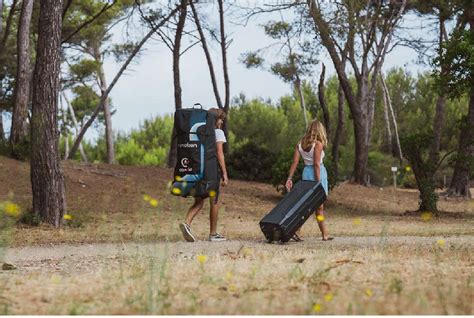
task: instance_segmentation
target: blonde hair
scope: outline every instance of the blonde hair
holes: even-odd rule
[[[318,141],[322,143],[324,147],[327,145],[327,137],[325,128],[323,124],[316,119],[314,119],[310,124],[308,127],[306,132],[301,141],[301,146],[305,151],[309,151],[314,143]]]
[[[224,122],[227,116],[226,112],[223,110],[219,108],[212,108],[208,110],[210,111],[208,112],[215,114],[216,116],[216,124],[215,122],[216,127],[214,128],[219,128],[217,127],[217,123],[218,119],[220,119]]]

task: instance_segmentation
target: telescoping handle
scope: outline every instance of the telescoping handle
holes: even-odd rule
[[[197,107],[197,105],[200,109],[204,109],[203,108],[202,104],[198,103],[196,103],[193,105],[193,109],[196,109]]]

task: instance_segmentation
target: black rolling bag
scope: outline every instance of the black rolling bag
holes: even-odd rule
[[[326,199],[326,194],[324,189],[319,182],[311,181],[298,181],[293,188],[277,205],[277,206],[260,221],[260,227],[268,242],[277,241],[284,242],[288,242],[295,233],[305,222],[311,215]]]

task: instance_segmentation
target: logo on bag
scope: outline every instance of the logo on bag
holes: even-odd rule
[[[183,144],[178,144],[178,148],[196,148],[199,146],[196,144],[187,143]]]
[[[188,158],[184,158],[181,160],[181,164],[184,168],[188,168],[189,163],[189,159]]]

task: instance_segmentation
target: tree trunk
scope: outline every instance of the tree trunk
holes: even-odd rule
[[[111,83],[107,89],[101,97],[99,103],[91,116],[87,122],[85,123],[77,137],[71,149],[69,157],[73,157],[79,146],[87,130],[92,124],[103,107],[105,101],[113,88],[130,63],[150,37],[162,26],[179,10],[179,6],[173,9],[159,24],[153,27],[137,45],[132,52],[113,79]]]
[[[399,159],[402,165],[403,158],[398,131],[398,126],[391,99],[389,91],[382,73],[380,73],[380,77],[382,85],[384,98],[384,103],[386,102],[388,110],[387,117],[388,115],[388,129],[390,129],[390,120],[392,124],[394,130],[393,139],[391,136],[390,143],[390,148],[393,153],[393,140],[395,143],[395,154]]]
[[[76,138],[80,131],[80,130],[74,110],[65,93],[63,91],[61,95],[65,101],[69,112],[73,122]],[[82,141],[79,145],[79,149],[81,157],[84,162],[88,162],[88,159],[85,152],[83,148]],[[68,152],[68,157],[66,157],[67,160],[69,157],[69,153]]]
[[[3,122],[3,110],[0,109],[0,142],[4,142],[5,140],[5,136]]]
[[[331,135],[330,119],[329,114],[327,103],[325,97],[324,89],[325,71],[326,69],[324,64],[322,64],[322,69],[318,86],[318,99],[322,109],[323,113],[325,129],[326,129],[328,140]]]
[[[230,106],[230,82],[228,69],[227,56],[227,49],[229,44],[227,41],[227,37],[225,32],[224,13],[224,0],[218,0],[219,13],[220,29],[220,41],[222,60],[225,93],[223,109],[228,114]],[[227,117],[223,124],[222,128],[226,137],[228,138],[228,119]],[[229,152],[229,144],[227,141],[224,145],[224,152],[227,153]]]
[[[62,218],[66,211],[64,180],[60,165],[59,146],[59,133],[57,125],[58,101],[58,96],[60,85],[59,77],[61,60],[60,53],[61,30],[62,24],[62,0],[41,0],[40,5],[40,14],[38,32],[38,41],[36,53],[36,61],[34,73],[31,130],[31,177],[33,200],[33,213],[44,221],[59,228]]]
[[[105,123],[105,131],[107,154],[107,163],[112,165],[115,161],[114,139],[112,125],[112,117],[110,109],[109,98],[104,99],[103,107]],[[103,68],[102,61],[99,60],[100,64],[98,72],[100,88],[101,92],[101,96],[104,95],[107,90],[107,85]]]
[[[201,26],[199,17],[193,2],[195,0],[191,1],[190,0],[190,4],[195,22],[200,38],[210,73],[212,85],[214,93],[216,100],[217,106],[222,109],[223,107],[222,101],[220,97],[217,82],[213,65],[211,56],[208,48],[206,39],[203,31]]]
[[[431,145],[429,157],[431,162],[435,164],[439,161],[440,144],[445,118],[445,114],[446,98],[444,90],[440,90],[438,98],[437,98],[435,114],[433,126],[433,140]],[[439,16],[439,21],[440,26],[439,35],[439,43],[438,54],[441,59],[443,52],[443,45],[448,39],[444,39],[444,35],[446,31],[444,23],[444,17]],[[442,62],[441,67],[441,74],[446,74],[449,70],[448,71],[449,66]]]
[[[16,9],[17,3],[18,5],[18,0],[13,0],[12,4],[11,5],[9,13],[7,17],[5,28],[2,38],[0,42],[0,57],[2,56],[4,52],[3,51],[6,45],[11,32],[12,22],[13,24],[13,19]],[[2,73],[2,77],[3,79],[3,75]],[[2,13],[3,15],[3,10]]]
[[[13,148],[13,152],[15,152],[15,146],[23,139],[27,136],[28,132],[27,122],[28,108],[28,104],[30,93],[30,79],[31,75],[30,58],[30,27],[33,8],[33,0],[23,0],[18,31],[17,52],[17,74],[15,88],[15,104],[13,112],[10,140]]]
[[[343,130],[344,130],[345,118],[344,108],[345,104],[344,93],[340,85],[339,84],[338,91],[338,121],[336,131],[334,137],[332,149],[333,165],[333,173],[334,183],[336,183],[338,179],[339,175],[339,147],[341,142]]]
[[[308,126],[308,121],[306,107],[305,103],[304,96],[302,89],[301,81],[300,80],[298,76],[295,81],[295,87],[299,97],[301,107],[303,112],[305,123],[306,129]]]
[[[328,23],[323,18],[319,9],[314,0],[307,0],[310,13],[321,38],[322,43],[328,51],[337,73],[339,81],[344,93],[352,115],[354,124],[354,131],[356,147],[355,152],[355,158],[353,178],[354,182],[364,185],[368,184],[366,178],[367,170],[368,154],[367,133],[367,121],[366,114],[363,110],[359,102],[361,89],[359,89],[359,93],[357,97],[355,95],[346,74],[343,63],[338,55],[335,44],[330,34]]]
[[[440,145],[441,137],[444,125],[445,113],[446,97],[443,95],[441,95],[437,98],[435,115],[433,125],[433,140],[430,151],[430,161],[437,163],[439,159]]]
[[[470,189],[470,178],[471,178],[474,165],[474,87],[471,87],[468,114],[464,121],[459,140],[459,145],[454,172],[448,191],[448,196],[461,196],[467,199],[473,198]]]
[[[9,13],[6,22],[5,29],[3,29],[3,0],[0,0],[0,13],[1,11],[0,18],[0,65],[3,65],[3,59],[4,51],[10,32],[14,14],[18,0],[14,0],[11,5]],[[5,141],[5,135],[3,121],[3,110],[0,110],[0,140],[1,142]],[[3,72],[0,67],[0,83],[4,80],[4,76]],[[0,98],[3,98],[4,93],[1,84],[0,87]]]
[[[218,0],[220,27],[220,36],[221,40],[220,41],[223,67],[224,83],[225,90],[224,111],[228,113],[230,105],[230,83],[228,71],[227,58],[227,45],[228,47],[227,38],[225,32],[224,13],[223,0]]]
[[[69,149],[69,143],[67,127],[66,125],[67,121],[67,110],[62,107],[63,115],[63,122],[64,120],[63,127],[65,141],[64,156],[63,160],[67,160],[68,159]]]
[[[367,169],[368,161],[369,145],[367,141],[368,140],[367,121],[363,116],[358,117],[360,118],[353,117],[354,128],[355,136],[355,157],[353,179],[356,183],[363,185],[367,185]]]
[[[0,36],[2,35],[3,29],[3,0],[0,0],[0,14],[1,12],[0,17]]]
[[[383,96],[383,103],[384,117],[383,115],[385,127],[384,136],[383,147],[382,147],[386,153],[391,154],[393,153],[392,146],[392,137],[391,126],[389,118],[388,102],[388,98],[387,93],[384,88],[383,90],[382,88]],[[381,83],[383,80],[383,76],[381,73],[380,77],[381,79]]]
[[[180,67],[181,45],[181,41],[184,28],[186,20],[187,10],[187,0],[182,0],[180,9],[179,14],[178,22],[176,31],[175,36],[173,48],[173,70],[174,90],[175,106],[175,110],[182,109],[182,90],[180,80]],[[177,141],[175,137],[175,129],[173,126],[173,131],[171,136],[170,147],[167,163],[167,167],[172,168],[176,165],[177,157]]]
[[[392,149],[392,137],[391,126],[389,116],[388,103],[389,103],[388,99],[390,98],[386,89],[382,72],[380,75],[380,79],[382,87],[383,99],[384,121],[385,127],[383,148],[387,153],[392,154],[393,150]]]

